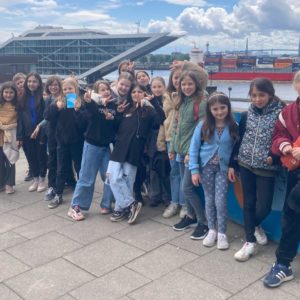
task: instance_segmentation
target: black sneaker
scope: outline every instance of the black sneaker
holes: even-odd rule
[[[110,220],[114,222],[117,222],[122,221],[128,218],[128,211],[122,210],[124,211],[113,211],[112,215],[110,216]]]
[[[46,201],[50,201],[54,199],[56,194],[55,193],[54,189],[51,187],[49,187],[45,194],[44,199]]]
[[[197,219],[191,219],[190,217],[186,216],[179,222],[180,223],[175,224],[172,228],[177,231],[181,231],[186,229],[192,226],[193,225],[197,224]]]
[[[128,222],[128,224],[133,224],[137,217],[142,207],[142,203],[140,202],[138,202],[134,201],[129,207],[130,211],[129,209]]]
[[[190,238],[196,240],[201,240],[205,238],[207,234],[209,229],[208,230],[208,226],[202,223],[198,223],[198,224],[194,231],[191,235]]]
[[[51,209],[53,209],[57,207],[62,204],[63,200],[61,193],[60,195],[57,194],[52,201],[48,204],[48,208]]]
[[[29,181],[33,180],[33,177],[30,171],[28,170],[26,173],[24,180],[25,181]]]

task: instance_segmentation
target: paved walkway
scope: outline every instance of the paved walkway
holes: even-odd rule
[[[76,223],[69,219],[66,215],[72,193],[65,194],[65,203],[57,209],[51,210],[47,208],[47,203],[42,200],[43,194],[27,192],[28,183],[23,182],[26,165],[23,157],[17,164],[17,182],[16,193],[10,196],[0,193],[0,299],[8,300],[21,299],[62,299],[66,300],[77,299],[141,299],[145,300],[168,299],[283,299],[287,300],[300,299],[300,261],[299,256],[293,265],[296,279],[275,290],[263,288],[262,279],[273,261],[276,246],[272,243],[262,248],[256,257],[245,263],[238,263],[233,258],[233,253],[242,246],[243,232],[241,226],[230,223],[228,232],[231,242],[229,251],[221,251],[214,248],[205,248],[200,241],[192,241],[189,237],[190,232],[175,232],[169,227],[179,219],[166,220],[161,217],[162,207],[155,209],[144,207],[136,225],[129,226],[126,222],[116,223],[110,222],[108,216],[101,216],[98,212],[99,199],[101,195],[100,184],[95,192],[93,206],[85,221]]]

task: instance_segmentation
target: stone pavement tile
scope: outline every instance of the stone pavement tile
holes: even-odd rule
[[[150,207],[146,205],[144,205],[141,210],[139,214],[136,222],[137,224],[145,220],[152,218],[161,214],[159,207]]]
[[[113,299],[117,299],[146,284],[151,281],[150,280],[124,267],[121,267],[99,278],[94,280],[71,292],[70,293],[73,297],[80,300],[91,299],[101,299],[106,300]]]
[[[152,218],[152,220],[166,225],[171,227],[180,221],[180,219],[179,215],[177,215],[171,218],[163,218],[162,216],[163,210],[160,214]]]
[[[71,219],[70,221],[63,218],[61,218],[55,215],[50,216],[28,224],[18,228],[13,231],[29,239],[32,239],[46,233],[60,229],[64,228],[64,227],[69,225],[72,224]]]
[[[172,239],[183,234],[182,232],[177,232],[173,230],[169,227],[149,220],[143,222],[140,224],[136,224],[118,232],[118,233],[113,234],[113,237],[144,250],[148,251],[153,249],[161,245],[166,243]]]
[[[245,234],[244,227],[239,224],[233,222],[229,220],[228,219],[227,228],[227,234],[230,241],[237,239],[239,239],[244,238]]]
[[[25,204],[23,204],[13,201],[12,196],[14,195],[6,195],[3,193],[0,194],[1,199],[0,204],[0,214],[2,214],[2,213],[17,209],[23,206]]]
[[[296,297],[284,292],[281,288],[271,289],[269,289],[263,286],[261,279],[253,284],[245,288],[245,289],[238,293],[233,296],[230,300],[244,300],[253,299],[270,300],[268,299],[277,300],[293,300],[300,299]]]
[[[16,191],[13,195],[10,195],[10,197],[13,201],[22,205],[28,205],[39,202],[43,201],[43,193],[32,193],[28,192],[28,190],[29,184],[21,184],[23,185],[18,185],[15,187]],[[5,197],[8,198],[8,196]]]
[[[98,241],[85,247],[65,256],[65,258],[73,263],[78,266],[99,277],[100,276],[116,268],[125,264],[139,256],[145,253],[140,250],[119,241],[109,237]]]
[[[119,222],[112,222],[109,220],[109,216],[100,216],[99,214],[95,215],[90,214],[89,217],[84,220],[79,222],[73,221],[73,224],[58,230],[58,232],[73,239],[73,240],[77,241],[82,244],[88,244],[95,241],[114,233],[119,231],[123,229],[124,227],[123,223]]]
[[[166,244],[138,258],[125,266],[153,280],[158,278],[174,270],[191,261],[196,259],[198,256],[196,255],[169,244]]]
[[[140,299],[147,300],[181,300],[186,299],[190,300],[213,299],[215,300],[220,299],[227,299],[231,294],[184,271],[179,269],[178,269],[152,282],[133,292],[128,294],[129,298],[140,300]]]
[[[13,229],[22,225],[24,225],[28,223],[28,220],[26,220],[23,218],[13,215],[9,213],[5,213],[0,215],[0,233],[3,233]]]
[[[55,299],[66,294],[69,291],[95,278],[91,275],[61,258],[44,265],[40,266],[6,281],[6,285],[8,286],[20,295],[25,299],[36,300],[41,300]]]
[[[1,234],[0,235],[0,251],[13,246],[17,244],[21,243],[27,240],[27,239],[23,237],[18,234],[11,231],[8,231],[8,232]]]
[[[236,262],[233,257],[235,251],[229,250],[225,251],[215,250],[184,266],[183,269],[199,277],[204,280],[222,288],[232,293],[236,293],[263,276],[268,270],[269,266],[266,264],[253,258],[244,263]]]
[[[65,295],[56,299],[57,300],[74,300],[75,298],[68,294]]]
[[[299,300],[300,298],[300,256],[298,253],[298,255],[295,259],[292,264],[292,268],[294,275],[295,278],[291,281],[283,284],[280,288],[281,289],[289,293],[298,297]],[[271,268],[271,264],[269,267]]]
[[[4,281],[4,280],[19,274],[28,270],[29,270],[29,267],[7,253],[1,250],[0,255],[0,282]]]
[[[33,267],[46,263],[59,257],[76,249],[82,246],[74,241],[55,232],[52,232],[47,234],[23,243],[11,248],[7,249],[8,252],[25,263]]]
[[[22,300],[22,298],[21,298],[15,293],[10,289],[5,286],[6,285],[0,284],[0,300]]]

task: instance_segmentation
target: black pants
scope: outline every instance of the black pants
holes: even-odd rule
[[[67,179],[70,172],[70,160],[73,162],[75,171],[77,175],[77,178],[79,178],[79,175],[81,163],[83,147],[83,143],[78,143],[74,144],[58,144],[57,147],[57,166],[56,189],[56,193],[58,194],[62,194],[64,189],[65,183]]]
[[[248,169],[240,166],[240,172],[243,190],[244,204],[243,210],[244,216],[244,224],[247,242],[256,242],[256,239],[254,235],[256,225],[257,226],[267,217],[271,210],[274,191],[274,186],[275,178],[273,177],[259,176],[255,174]]]
[[[22,145],[25,156],[28,164],[28,170],[30,175],[32,176],[32,172],[30,168],[29,161],[28,157],[27,156],[28,150],[27,152],[26,146],[27,145],[23,143],[23,145]]]
[[[32,173],[33,178],[34,177],[45,177],[47,172],[47,145],[45,144],[40,144],[39,140],[37,139],[31,139],[30,137],[26,137],[23,141],[23,148],[29,164],[29,168]]]
[[[15,164],[10,164],[10,163],[5,155],[3,151],[3,147],[0,147],[0,188],[4,187],[5,185],[14,186],[15,184]]]
[[[297,254],[297,251],[300,240],[300,213],[291,208],[289,204],[290,198],[294,192],[298,192],[296,189],[300,182],[300,169],[298,169],[288,173],[287,194],[286,200],[284,205],[282,223],[282,236],[278,247],[276,251],[277,262],[284,265],[289,266],[289,265]],[[297,197],[300,203],[300,193]]]

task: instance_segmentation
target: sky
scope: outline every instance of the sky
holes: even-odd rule
[[[65,28],[90,28],[102,30],[112,34],[129,33],[136,33],[138,29],[141,33],[154,32],[167,32],[182,36],[180,39],[156,51],[156,53],[170,53],[174,51],[189,52],[193,45],[205,50],[208,41],[210,51],[244,50],[248,39],[249,49],[263,50],[268,49],[289,49],[294,50],[298,49],[300,34],[300,0],[188,0],[119,0],[89,1],[77,0],[73,1],[67,0],[0,0],[0,43],[4,42],[13,35],[16,36],[39,25],[63,26]]]

